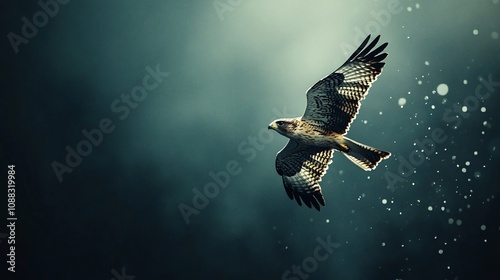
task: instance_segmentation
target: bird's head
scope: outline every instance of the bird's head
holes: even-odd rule
[[[282,119],[278,119],[272,122],[268,125],[268,129],[271,129],[285,136],[292,134],[295,130],[299,122],[295,119],[285,118]]]

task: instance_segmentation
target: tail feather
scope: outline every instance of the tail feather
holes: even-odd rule
[[[349,147],[348,151],[344,152],[345,156],[354,163],[361,168],[366,171],[374,170],[378,164],[381,160],[386,159],[392,155],[388,152],[384,151],[371,147],[365,145],[352,140],[347,138],[344,138],[346,142],[344,143]]]

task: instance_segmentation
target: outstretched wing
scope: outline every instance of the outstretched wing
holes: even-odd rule
[[[286,192],[291,200],[295,199],[299,205],[302,205],[302,200],[310,209],[313,205],[319,212],[321,203],[323,207],[325,203],[319,183],[322,177],[326,172],[333,156],[333,150],[332,150],[300,144],[293,140],[289,140],[287,144],[277,155],[275,164],[278,174],[282,176],[283,182]]]
[[[389,43],[385,43],[373,50],[379,40],[380,36],[377,36],[367,47],[370,37],[369,35],[359,47],[341,67],[331,74],[321,80],[311,87],[307,92],[307,107],[302,119],[308,121],[321,127],[327,131],[345,134],[349,129],[350,124],[355,118],[359,110],[360,102],[366,95],[371,85],[381,73],[387,53],[381,53]]]

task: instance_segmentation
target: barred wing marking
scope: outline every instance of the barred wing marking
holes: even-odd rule
[[[332,150],[300,144],[293,140],[289,140],[287,144],[277,155],[275,164],[278,174],[281,175],[286,192],[290,199],[295,199],[298,204],[302,206],[302,202],[310,208],[314,206],[319,212],[321,204],[324,207],[325,203],[319,183],[328,168],[328,165],[332,162],[333,150]]]
[[[349,126],[355,118],[360,108],[360,102],[366,95],[371,85],[381,73],[385,63],[381,61],[386,58],[387,53],[380,53],[386,48],[387,44],[386,42],[374,50],[372,50],[379,41],[380,36],[378,36],[366,47],[369,41],[370,37],[369,35],[360,46],[342,66],[331,74],[319,81],[307,91],[307,106],[302,119],[323,128],[326,131],[344,134],[349,130]]]

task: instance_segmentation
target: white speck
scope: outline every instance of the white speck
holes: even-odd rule
[[[464,173],[466,173],[467,169],[466,168],[462,168],[461,171]]]
[[[420,4],[418,3],[415,4],[416,9],[419,9],[420,8]]]
[[[474,35],[478,35],[479,31],[476,29],[474,29],[473,32]]]
[[[431,105],[431,109],[435,109],[435,105]]]
[[[485,107],[481,107],[480,111],[481,109],[481,112],[485,113],[483,112],[486,112],[486,108]]]
[[[445,207],[443,205],[441,208],[441,211],[445,211]]]
[[[485,225],[481,225],[480,229],[481,227],[481,230],[485,231],[483,230],[486,230],[486,226]]]
[[[443,250],[441,249],[439,250],[438,251],[439,254],[443,254]]]
[[[458,226],[462,225],[462,220],[458,219],[457,218],[456,223]]]
[[[418,85],[422,85],[422,81],[420,79],[417,83]]]
[[[449,218],[448,221],[448,222],[450,225],[453,224],[454,221],[453,218]]]
[[[428,206],[428,211],[432,211],[433,209],[433,207],[432,206]]]
[[[469,82],[467,80],[463,80],[463,84],[465,85]]]
[[[462,106],[462,112],[464,112],[464,113],[468,111],[468,110],[467,106]]]
[[[387,199],[382,199],[382,204],[385,204],[383,205],[387,204]]]
[[[407,7],[407,11],[410,12],[412,11],[412,7]]]
[[[481,176],[481,172],[479,171],[475,171],[474,174],[475,179],[476,178],[480,178]]]
[[[468,162],[467,160],[465,163],[466,166],[469,166],[470,164],[469,160]]]
[[[326,223],[329,223],[331,221],[328,219],[326,219]]]
[[[499,38],[499,34],[497,32],[493,31],[491,34],[492,39],[496,39],[495,40]]]
[[[387,244],[384,242],[381,243],[382,247],[383,247]]]
[[[425,61],[424,63],[426,66],[430,65],[429,61]]]
[[[401,97],[403,98],[399,98],[398,103],[398,105],[402,107],[403,106],[406,104],[406,98]]]
[[[437,86],[437,93],[442,96],[445,96],[448,92],[449,89],[447,85],[443,83]]]
[[[478,155],[478,152],[476,151],[474,151],[474,155]]]

